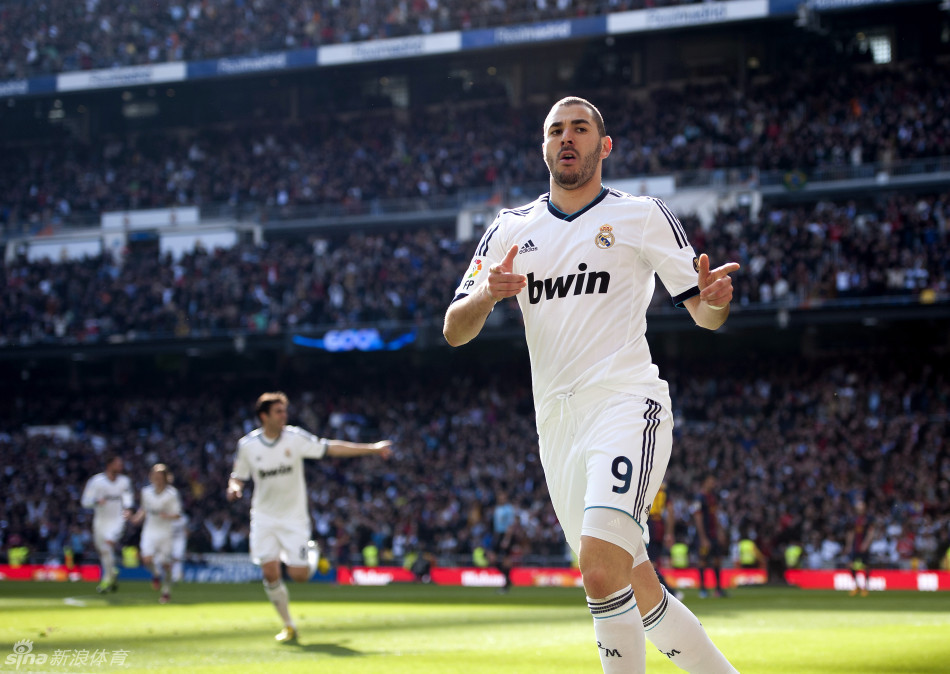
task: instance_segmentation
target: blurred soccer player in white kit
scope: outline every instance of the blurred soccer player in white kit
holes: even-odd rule
[[[106,459],[104,472],[96,474],[88,480],[81,497],[82,507],[94,510],[93,525],[93,538],[102,569],[102,577],[96,589],[100,593],[117,590],[118,586],[116,580],[118,573],[115,558],[115,549],[122,536],[125,521],[130,515],[134,501],[131,480],[122,473],[124,464],[120,456],[108,455]]]
[[[152,574],[152,587],[161,591],[159,602],[163,604],[168,603],[171,595],[174,536],[174,523],[181,518],[181,501],[177,490],[170,484],[169,473],[166,466],[160,462],[152,467],[149,474],[150,484],[141,490],[140,510],[130,519],[135,525],[144,522],[141,534],[140,549],[143,563]]]
[[[541,460],[552,503],[569,545],[577,553],[603,671],[607,674],[640,674],[645,671],[645,642],[648,638],[674,665],[693,673],[730,674],[736,671],[708,637],[696,616],[661,586],[646,550],[649,510],[665,474],[673,442],[673,420],[668,384],[660,378],[646,339],[646,314],[658,274],[676,305],[684,307],[697,325],[714,331],[726,321],[733,292],[729,273],[740,268],[735,262],[711,270],[707,255],[696,256],[681,225],[661,200],[612,190],[601,183],[602,165],[613,149],[600,112],[589,101],[571,96],[554,104],[543,124],[542,153],[550,173],[550,191],[521,208],[503,210],[485,233],[445,315],[444,335],[451,346],[463,345],[478,335],[497,301],[516,296],[523,315],[531,368]]]
[[[280,643],[292,643],[297,641],[297,628],[290,615],[288,591],[281,578],[281,562],[285,563],[289,575],[295,582],[305,582],[313,575],[319,560],[317,545],[310,540],[311,528],[303,462],[305,458],[320,459],[324,457],[353,457],[363,455],[377,455],[387,459],[391,454],[391,442],[387,440],[367,444],[318,437],[300,428],[287,425],[288,397],[282,392],[263,393],[257,400],[255,411],[261,426],[239,440],[226,497],[232,501],[242,497],[245,482],[250,479],[255,481],[251,504],[249,545],[252,560],[261,566],[265,591],[284,623],[284,628],[275,638]]]

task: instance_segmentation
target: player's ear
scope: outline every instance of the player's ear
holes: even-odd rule
[[[605,136],[602,140],[602,145],[601,158],[604,159],[608,157],[612,150],[612,138],[609,136]]]

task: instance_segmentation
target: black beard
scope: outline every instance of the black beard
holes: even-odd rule
[[[558,172],[557,169],[556,158],[553,165],[548,164],[550,172],[555,184],[566,189],[573,189],[583,185],[590,181],[593,177],[596,171],[597,162],[599,157],[599,151],[596,150],[581,158],[581,163],[571,173],[569,168]]]

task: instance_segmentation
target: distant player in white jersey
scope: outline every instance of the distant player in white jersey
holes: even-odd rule
[[[242,498],[244,483],[251,478],[255,483],[251,502],[249,543],[252,560],[261,566],[265,591],[284,623],[284,629],[274,638],[283,643],[296,642],[297,628],[290,616],[288,591],[281,579],[281,562],[285,563],[289,576],[297,582],[306,582],[316,569],[318,558],[316,546],[310,539],[311,529],[303,460],[307,458],[346,457],[377,455],[386,458],[391,455],[391,442],[387,440],[366,444],[318,437],[300,428],[287,425],[288,398],[283,392],[263,393],[257,400],[255,411],[262,426],[240,439],[227,491],[228,500]]]
[[[100,593],[118,590],[117,580],[118,570],[115,559],[115,549],[122,536],[125,521],[130,516],[133,503],[133,492],[130,479],[122,474],[123,464],[121,457],[110,455],[106,457],[105,471],[95,475],[88,480],[81,497],[81,507],[94,509],[93,526],[93,534],[94,544],[99,555],[102,574],[100,582],[96,589]]]
[[[646,315],[658,273],[676,305],[685,307],[697,325],[714,331],[726,321],[733,292],[729,275],[739,264],[730,263],[710,271],[707,255],[696,256],[680,223],[661,200],[629,195],[601,185],[602,163],[613,149],[600,112],[587,100],[571,97],[555,103],[544,122],[542,152],[550,172],[550,192],[520,208],[502,211],[485,233],[445,315],[444,336],[455,347],[477,337],[496,302],[516,295],[523,314],[531,366],[541,458],[554,507],[569,544],[577,554],[605,674],[645,672],[645,637],[675,664],[686,671],[715,673],[736,671],[709,639],[696,617],[661,586],[646,552],[647,517],[671,456],[673,419],[667,383],[660,379],[646,340]]]
[[[140,549],[143,563],[152,574],[152,587],[161,591],[159,602],[165,604],[170,600],[172,583],[172,566],[174,559],[174,523],[181,518],[182,505],[178,492],[170,483],[169,473],[165,464],[157,463],[151,469],[149,475],[150,484],[141,490],[140,510],[130,519],[135,525],[144,522],[141,534]]]

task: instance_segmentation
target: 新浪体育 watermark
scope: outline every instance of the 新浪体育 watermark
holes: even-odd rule
[[[17,670],[23,667],[38,665],[53,666],[91,666],[95,667],[124,665],[131,651],[120,649],[113,650],[99,649],[92,650],[86,649],[56,649],[49,653],[33,653],[33,644],[31,640],[24,639],[16,642],[12,648],[12,652],[5,657],[5,665],[12,666]]]

